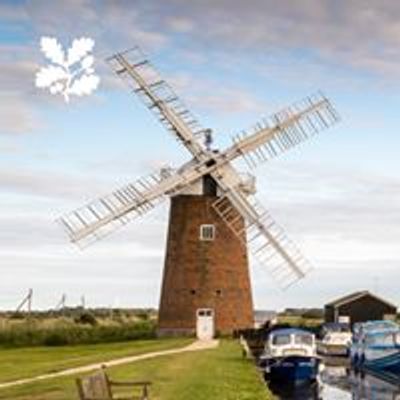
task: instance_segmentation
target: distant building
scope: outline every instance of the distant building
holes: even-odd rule
[[[359,291],[337,299],[325,305],[325,313],[324,311],[325,322],[344,322],[347,320],[352,325],[357,322],[363,322],[372,320],[395,319],[397,312],[397,306],[367,291]]]

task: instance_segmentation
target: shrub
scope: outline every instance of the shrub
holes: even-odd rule
[[[79,315],[80,316],[75,317],[74,321],[77,323],[90,325],[93,326],[97,325],[97,321],[95,316],[91,313],[89,312],[85,312]]]
[[[142,312],[138,312],[136,315],[137,318],[144,321],[148,321],[150,318],[150,317],[149,313],[145,311],[140,311]]]
[[[306,311],[302,314],[302,317],[308,319],[323,319],[324,315],[324,310],[315,308],[316,309],[310,309]]]

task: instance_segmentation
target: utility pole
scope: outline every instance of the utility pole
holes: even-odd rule
[[[65,293],[63,293],[61,298],[59,302],[57,304],[55,308],[56,311],[60,310],[61,314],[64,315],[64,313],[66,305],[66,301],[67,297]]]
[[[31,315],[32,307],[33,289],[29,289],[28,294],[25,296],[16,309],[16,313],[20,312],[26,304],[27,308],[28,316],[29,318]]]

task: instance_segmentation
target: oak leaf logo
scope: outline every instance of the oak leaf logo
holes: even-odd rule
[[[36,74],[36,78],[35,83],[37,88],[48,88],[51,94],[61,94],[68,104],[71,95],[75,95],[79,96],[88,95],[94,91],[98,86],[100,82],[100,78],[95,73],[93,66],[94,62],[94,58],[91,54],[95,43],[93,39],[84,37],[78,39],[74,39],[70,48],[65,52],[63,48],[56,38],[52,37],[42,37],[40,42],[41,50],[45,56],[51,63],[47,66],[41,68]]]

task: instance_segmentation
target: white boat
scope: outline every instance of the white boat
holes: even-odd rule
[[[312,333],[304,330],[289,328],[291,329],[280,329],[271,332],[265,345],[264,351],[260,358],[260,364],[264,370],[265,376],[273,380],[277,380],[289,382],[306,381],[311,381],[316,379],[318,373],[319,359],[317,355],[317,349],[315,337]]]
[[[391,321],[371,321],[355,327],[351,349],[351,360],[353,365],[358,368],[367,368],[380,371],[388,371],[394,373],[400,373],[400,326]]]
[[[352,340],[352,334],[347,325],[341,324],[326,324],[322,330],[323,337],[318,346],[318,352],[323,355],[330,356],[347,356],[349,353]]]

